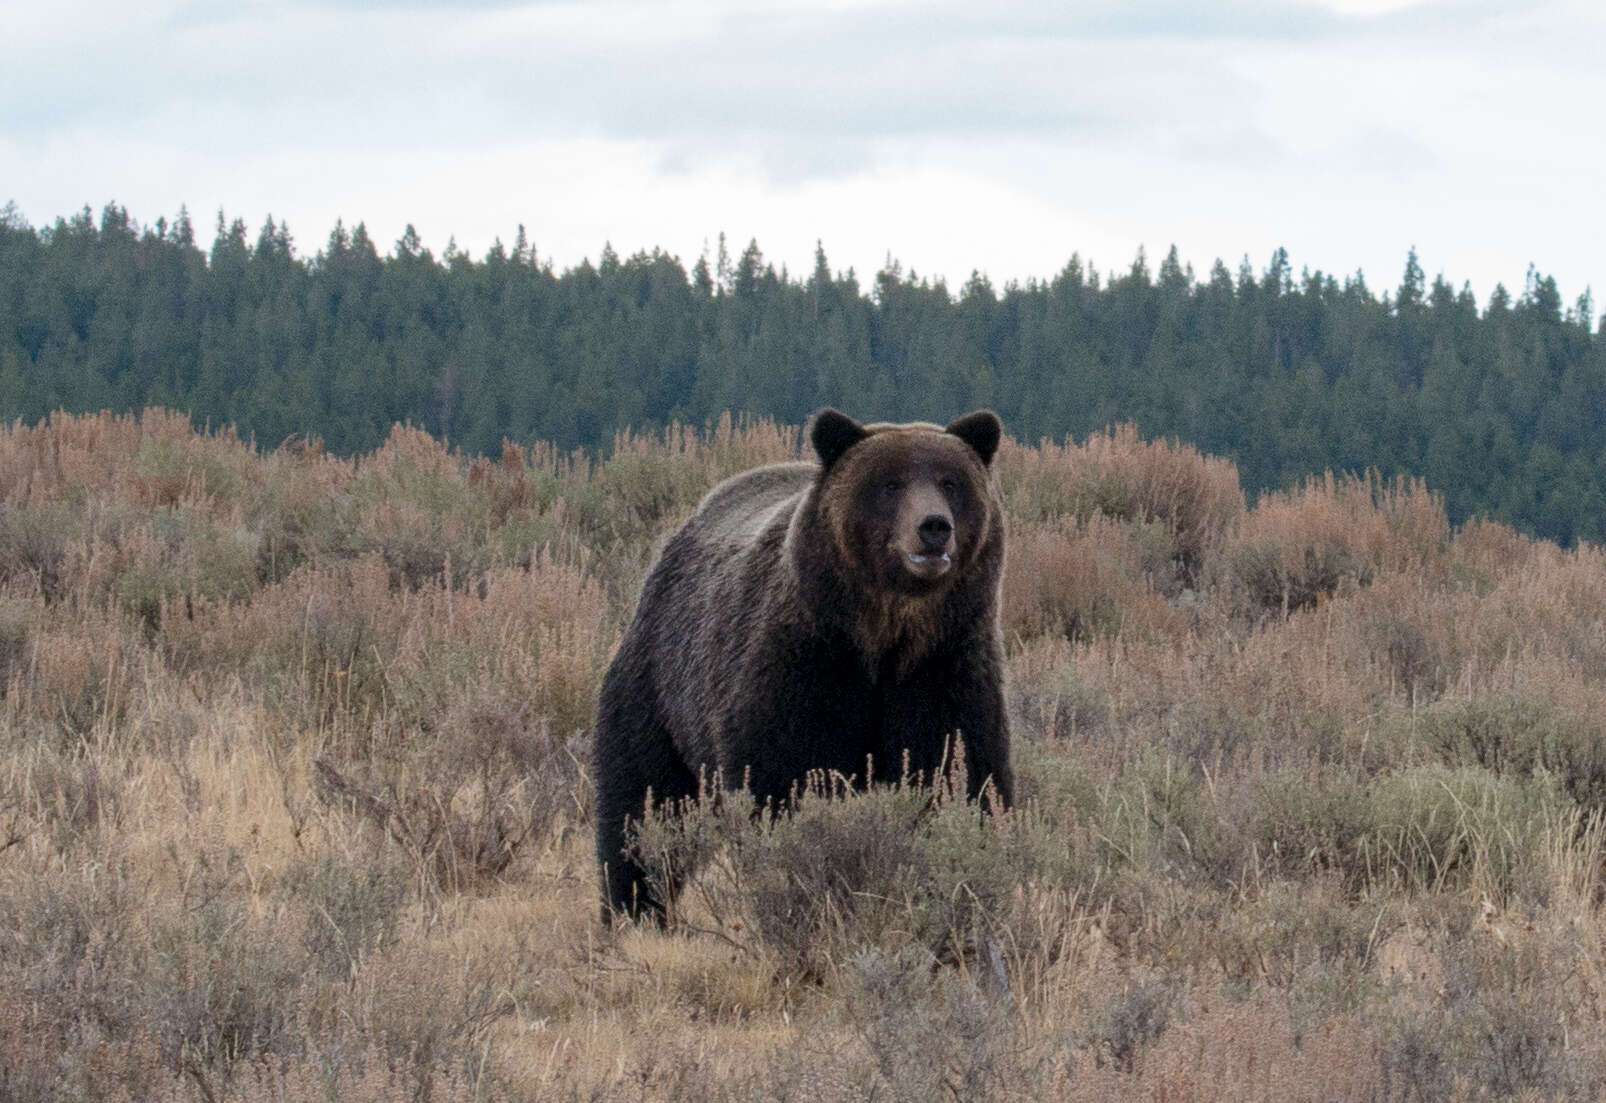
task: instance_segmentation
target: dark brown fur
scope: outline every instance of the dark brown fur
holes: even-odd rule
[[[833,410],[814,418],[809,436],[820,461],[759,468],[717,485],[668,542],[644,585],[635,618],[603,683],[596,733],[597,841],[604,882],[604,913],[663,914],[641,869],[626,852],[629,820],[641,817],[649,795],[658,803],[694,794],[703,772],[749,788],[758,798],[783,801],[807,771],[826,768],[863,782],[896,780],[907,768],[928,777],[941,768],[955,734],[964,745],[972,797],[988,783],[1003,804],[1013,797],[997,603],[1004,554],[1002,512],[989,467],[1001,433],[995,415],[976,412],[944,428],[928,424],[862,426]]]

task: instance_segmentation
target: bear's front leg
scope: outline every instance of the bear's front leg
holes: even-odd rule
[[[1007,809],[1015,799],[1010,758],[1010,732],[1003,691],[1003,662],[1000,648],[990,642],[953,648],[932,656],[886,687],[881,741],[884,763],[878,763],[876,780],[898,780],[906,752],[909,770],[930,781],[951,762],[954,737],[962,743],[965,755],[967,796],[974,800],[990,782],[996,800]]]
[[[743,785],[759,803],[783,804],[813,770],[852,778],[855,784],[865,784],[867,760],[878,752],[872,736],[873,707],[871,682],[856,654],[834,640],[778,634],[766,647],[754,649],[744,685],[763,687],[763,691],[737,694],[721,735],[720,762],[728,787]]]

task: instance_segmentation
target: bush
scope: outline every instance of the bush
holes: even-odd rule
[[[1252,617],[1274,613],[1284,616],[1340,592],[1345,586],[1366,586],[1381,573],[1419,570],[1442,563],[1449,544],[1449,528],[1441,502],[1419,481],[1384,481],[1376,472],[1339,478],[1330,473],[1309,479],[1298,491],[1268,493],[1240,519],[1228,538],[1215,579],[1217,584],[1237,593],[1244,612]]]
[[[1007,1011],[957,974],[937,969],[928,949],[914,945],[894,952],[873,945],[856,951],[847,959],[844,1007],[847,1020],[869,1054],[867,1095],[914,1102],[943,1098],[986,1099],[1001,1098],[1026,1080],[1018,1066]]]
[[[1367,786],[1344,770],[1325,770],[1313,774],[1303,771],[1285,771],[1265,774],[1249,782],[1248,811],[1241,826],[1250,862],[1275,877],[1300,877],[1332,871],[1342,874],[1356,888],[1363,884],[1365,871],[1357,867],[1356,858],[1374,825]]]
[[[784,809],[757,810],[742,793],[715,793],[644,825],[637,842],[662,877],[687,881],[672,929],[596,928],[586,749],[598,686],[656,540],[722,475],[798,454],[799,431],[764,423],[620,438],[610,458],[507,444],[499,458],[472,459],[405,428],[374,455],[341,460],[309,440],[265,452],[158,411],[0,428],[0,1099],[551,1098],[1325,1098],[1596,1097],[1606,1090],[1601,899],[1606,841],[1606,551],[1558,548],[1484,521],[1450,535],[1437,500],[1415,483],[1327,478],[1245,509],[1232,465],[1121,429],[1066,447],[1004,448],[998,464],[1012,547],[1004,595],[1018,803],[989,814],[958,798],[955,777],[859,793],[819,778]]]
[[[36,592],[52,603],[66,594],[66,570],[69,553],[81,540],[84,524],[81,508],[68,503],[44,503],[37,505],[7,505],[0,508],[0,579],[9,587]]]
[[[1111,700],[1105,688],[1089,682],[1078,670],[1062,638],[1039,641],[1029,650],[1023,650],[1011,665],[1011,676],[1006,684],[1017,757],[1026,750],[1020,745],[1038,742],[1088,743],[1109,739],[1116,732]],[[1069,758],[1069,746],[1055,747],[1055,758]]]
[[[4,714],[8,722],[48,745],[62,749],[105,739],[119,730],[141,688],[138,675],[146,650],[141,631],[115,610],[101,607],[78,612],[76,616],[46,616],[35,606],[27,617],[25,657],[6,686]]]
[[[294,941],[283,939],[277,925],[253,916],[236,895],[220,891],[160,929],[156,936],[158,969],[147,980],[148,1015],[156,1030],[165,1065],[208,1086],[216,1078],[229,1079],[239,1064],[262,1055],[290,1055],[300,1045],[295,1029],[300,984],[307,962]]]
[[[1110,1063],[1118,1070],[1131,1073],[1137,1057],[1163,1035],[1177,1014],[1178,986],[1169,979],[1137,979],[1104,1003],[1083,1035],[1082,1043],[1092,1049],[1096,1065]]]
[[[1580,964],[1580,946],[1568,935],[1556,936],[1514,924],[1513,936],[1493,936],[1486,917],[1470,930],[1445,933],[1442,987],[1437,999],[1409,1015],[1385,1014],[1381,1066],[1385,1086],[1399,1085],[1400,1093],[1430,1100],[1484,1096],[1495,1098],[1598,1098],[1606,1086],[1606,1052],[1593,1028],[1593,1012],[1581,987],[1556,980],[1573,974]]]
[[[1555,832],[1575,818],[1575,809],[1550,776],[1503,777],[1478,766],[1450,768],[1434,764],[1398,769],[1366,782],[1341,769],[1270,773],[1247,783],[1247,795],[1228,798],[1239,808],[1234,821],[1222,824],[1244,866],[1281,878],[1336,873],[1352,893],[1385,888],[1424,893],[1469,888],[1501,900],[1514,895],[1532,899],[1548,892],[1546,853]]]
[[[1026,526],[1051,525],[1071,519],[1084,524],[1096,513],[1116,522],[1138,526],[1155,525],[1169,544],[1153,578],[1156,589],[1167,595],[1200,584],[1207,559],[1235,519],[1244,511],[1244,499],[1235,467],[1176,441],[1140,441],[1135,425],[1125,424],[1090,435],[1082,446],[1045,441],[1032,450],[1009,443],[999,452],[999,480],[1010,520]]]
[[[10,1099],[53,1100],[70,1096],[75,1086],[85,1098],[149,1098],[162,1075],[156,1061],[141,1058],[137,1049],[154,1050],[145,1019],[150,977],[138,934],[145,922],[145,904],[135,871],[123,860],[63,864],[46,877],[29,878],[10,875],[0,882],[0,1038],[0,1096]],[[102,1043],[111,1059],[99,1067],[87,1056]],[[120,1049],[124,1042],[134,1045],[135,1053]]]
[[[1153,579],[1162,576],[1171,550],[1165,535],[1153,526],[1134,526],[1115,523],[1099,512],[1084,520],[1064,519],[1050,527],[1023,528],[1012,533],[1007,549],[1001,620],[1010,638],[1028,638],[1056,632],[1076,641],[1097,636],[1158,636],[1182,633],[1183,618],[1170,610],[1164,598],[1155,592]]]
[[[770,955],[790,974],[819,977],[836,973],[854,947],[916,945],[945,960],[958,960],[988,938],[1011,939],[1007,951],[1016,958],[1056,954],[1066,932],[1052,925],[1015,924],[1024,911],[1076,884],[1091,872],[1087,862],[1052,825],[1024,811],[991,817],[953,794],[963,791],[963,779],[944,779],[934,790],[912,783],[857,793],[838,780],[815,774],[782,810],[759,810],[744,793],[710,793],[650,816],[635,834],[636,851],[660,889],[691,879],[689,893],[723,936]]]
[[[323,976],[336,980],[349,978],[368,955],[386,950],[396,939],[398,915],[406,897],[405,879],[392,863],[370,858],[355,861],[326,852],[315,862],[304,862],[289,876],[291,890],[306,903],[309,911],[302,942],[310,961]]]
[[[1543,772],[1553,776],[1573,800],[1588,811],[1606,809],[1606,736],[1597,717],[1571,714],[1552,702],[1513,692],[1502,692],[1442,703],[1420,716],[1418,731],[1425,744],[1450,765],[1476,765],[1499,774],[1523,777]]]
[[[1432,892],[1465,885],[1500,900],[1513,896],[1536,900],[1545,892],[1543,856],[1548,830],[1568,817],[1573,807],[1550,776],[1529,778],[1502,777],[1480,767],[1449,768],[1433,765],[1403,769],[1378,779],[1370,790],[1368,827],[1353,860],[1374,884],[1394,880],[1406,890]]]
[[[1222,853],[1220,823],[1205,797],[1200,774],[1191,763],[1157,750],[1144,753],[1101,793],[1101,804],[1093,814],[1093,825],[1106,861],[1111,867],[1160,872],[1167,876],[1189,876],[1218,869]]]

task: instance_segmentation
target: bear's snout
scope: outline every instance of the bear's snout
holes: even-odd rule
[[[919,487],[912,491],[904,506],[898,527],[904,535],[898,543],[903,569],[915,578],[925,582],[931,582],[945,575],[952,565],[955,529],[952,517],[939,491],[934,487]]]
[[[952,521],[946,516],[938,514],[931,514],[924,518],[920,523],[917,529],[923,551],[928,554],[939,553],[947,550],[949,540],[953,532]]]

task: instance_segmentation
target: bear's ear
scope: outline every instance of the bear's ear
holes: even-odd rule
[[[965,415],[947,426],[946,432],[956,436],[967,443],[980,457],[984,465],[990,465],[1000,441],[1002,430],[1000,421],[992,411],[982,410]]]
[[[828,471],[848,448],[866,437],[868,433],[862,425],[836,410],[828,408],[815,413],[810,430],[810,440],[824,471]]]

